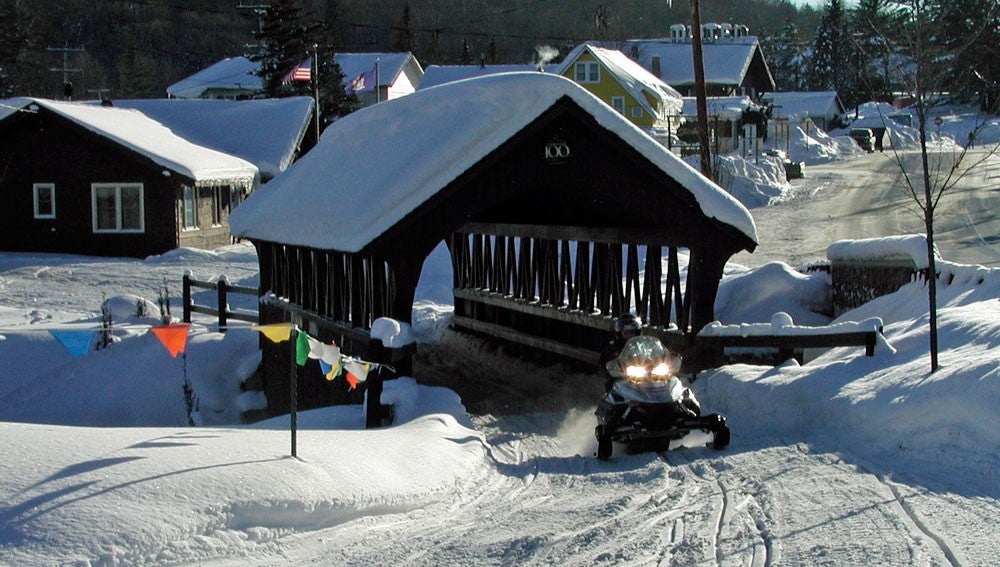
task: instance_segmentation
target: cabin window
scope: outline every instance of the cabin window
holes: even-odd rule
[[[613,96],[611,99],[611,105],[613,109],[622,114],[626,113],[625,112],[625,98],[620,96]]]
[[[600,81],[600,77],[599,66],[597,62],[579,62],[575,64],[575,74],[576,82],[581,83],[596,83]]]
[[[636,106],[631,108],[631,117],[634,118],[641,118],[643,115],[643,111],[642,107]]]
[[[213,226],[219,226],[223,224],[223,221],[230,208],[230,203],[232,188],[228,186],[212,186],[212,222]]]
[[[187,230],[198,228],[198,201],[197,188],[185,185],[183,187],[182,210],[183,228]]]
[[[34,219],[54,219],[56,216],[55,201],[55,186],[51,183],[34,183],[33,188]]]
[[[144,217],[143,184],[124,184],[94,183],[92,187],[92,206],[93,232],[98,233],[116,232],[135,233],[140,233],[144,231]]]

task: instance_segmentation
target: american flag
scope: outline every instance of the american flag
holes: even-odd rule
[[[282,84],[287,84],[293,81],[311,81],[311,58],[308,58],[297,66],[282,79]]]

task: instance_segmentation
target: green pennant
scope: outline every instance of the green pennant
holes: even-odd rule
[[[308,355],[310,351],[310,347],[306,333],[299,331],[296,338],[296,363],[300,366],[304,366],[308,359]]]

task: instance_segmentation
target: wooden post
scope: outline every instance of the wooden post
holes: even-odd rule
[[[185,273],[182,278],[182,309],[183,313],[182,315],[184,323],[191,323],[191,291],[190,274]]]
[[[699,0],[692,0],[692,44],[693,66],[695,82],[698,132],[700,144],[701,171],[705,177],[712,178],[707,111],[707,95],[704,72],[700,11]]]
[[[297,338],[298,332],[297,327],[293,324],[289,335],[290,347],[290,431],[291,457],[297,457],[297,368],[296,354]]]
[[[367,401],[365,421],[365,427],[369,429],[381,427],[383,418],[383,406],[381,403],[381,396],[383,389],[383,379],[381,375],[381,366],[377,366],[373,371],[370,371],[366,380],[367,396]]]
[[[223,333],[226,331],[227,321],[227,297],[228,285],[227,281],[224,277],[220,277],[218,281],[217,288],[218,314],[218,320],[219,332]]]

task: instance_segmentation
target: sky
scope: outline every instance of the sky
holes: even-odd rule
[[[241,412],[261,407],[260,395],[240,388],[260,362],[260,333],[239,322],[222,334],[209,317],[195,319],[176,358],[151,330],[161,324],[155,298],[166,281],[177,313],[182,273],[254,287],[259,281],[254,247],[239,243],[213,251],[181,249],[147,259],[99,258],[54,254],[0,252],[0,565],[181,565],[228,566],[293,564],[408,565],[766,565],[773,564],[986,565],[1000,552],[995,532],[1000,516],[1000,306],[1000,270],[942,260],[939,284],[941,370],[929,374],[926,287],[918,281],[831,320],[810,310],[830,292],[826,273],[803,274],[779,261],[752,268],[729,263],[719,290],[717,332],[808,332],[813,325],[882,323],[884,335],[870,358],[860,347],[835,348],[773,367],[732,364],[685,378],[706,411],[726,415],[734,440],[724,451],[698,447],[663,453],[626,454],[619,446],[607,463],[594,459],[594,376],[556,364],[541,366],[509,356],[495,345],[451,330],[450,265],[442,247],[424,264],[411,327],[424,367],[510,393],[542,391],[537,409],[515,411],[499,403],[487,412],[471,413],[456,390],[425,383],[421,374],[390,381],[381,402],[394,406],[392,425],[365,431],[360,405],[301,412],[293,458],[288,415],[252,424],[242,424]],[[747,166],[735,164],[733,170],[746,172],[731,190],[757,215],[772,204],[766,196],[788,189]],[[102,299],[109,298],[115,340],[106,349],[69,352],[57,332],[96,333]],[[887,238],[834,247],[836,257],[914,254],[912,240]],[[851,165],[855,155],[849,138],[816,135],[805,158]],[[189,410],[182,394],[186,380],[197,398]],[[253,309],[255,301],[234,298],[232,308]],[[818,182],[810,189],[833,191],[836,184]],[[208,304],[213,292],[203,292],[194,301]]]

